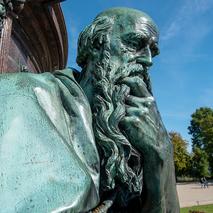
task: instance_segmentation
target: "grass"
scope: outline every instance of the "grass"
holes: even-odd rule
[[[209,205],[206,205],[196,206],[184,208],[181,208],[181,209],[180,213],[189,213],[189,210],[194,211],[209,213],[213,213],[213,204]]]

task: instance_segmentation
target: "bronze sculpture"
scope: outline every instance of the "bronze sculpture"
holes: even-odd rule
[[[1,119],[1,137],[0,142],[1,152],[0,159],[9,162],[0,170],[3,193],[0,197],[0,204],[4,204],[6,211],[27,212],[30,208],[30,212],[61,212],[65,211],[76,212],[86,212],[100,205],[100,212],[136,212],[179,212],[178,202],[175,185],[172,146],[161,120],[152,92],[148,70],[152,63],[152,58],[159,53],[157,45],[158,41],[158,30],[151,18],[138,10],[123,8],[113,8],[98,15],[91,25],[80,34],[77,61],[82,68],[81,74],[75,73],[78,84],[74,79],[70,70],[57,71],[54,75],[46,73],[39,75],[27,73],[1,75],[0,84],[2,89],[0,93],[1,101],[5,105],[1,109],[4,115]],[[5,197],[15,192],[19,195],[17,199]],[[20,173],[13,165],[16,160],[20,169]],[[30,180],[33,187],[22,184]],[[23,152],[23,158],[17,155],[21,148]],[[37,124],[42,122],[42,128]],[[8,206],[15,200],[15,204]],[[97,144],[99,155],[96,149]],[[107,210],[103,210],[105,205]]]

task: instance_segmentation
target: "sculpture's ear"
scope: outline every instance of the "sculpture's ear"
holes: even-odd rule
[[[92,54],[96,56],[97,54],[101,54],[104,50],[105,46],[104,44],[107,42],[104,40],[104,36],[103,35],[99,35],[99,37],[94,38],[93,43],[92,41],[92,46],[91,51],[92,49]]]
[[[109,42],[109,37],[107,33],[106,34],[102,34],[100,35],[99,33],[98,37],[97,37],[93,39],[91,51],[92,51],[91,54],[96,57],[101,56],[104,50],[106,50],[107,47],[108,49],[109,44],[110,40]]]
[[[107,48],[108,44],[109,36],[107,36],[109,33],[113,25],[113,19],[106,16],[99,16],[101,17],[97,17],[93,23],[85,28],[80,34],[78,42],[78,51],[77,62],[79,66],[84,67],[86,63],[87,64],[89,60],[97,59],[98,60],[102,55],[103,51]]]
[[[100,51],[102,47],[101,48],[101,43],[99,38],[96,38],[93,42],[93,48],[98,51]]]

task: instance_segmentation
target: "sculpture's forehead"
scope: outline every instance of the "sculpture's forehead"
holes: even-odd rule
[[[123,27],[129,29],[127,28],[133,29],[142,30],[148,27],[148,26],[151,27],[157,31],[157,29],[154,23],[150,20],[143,16],[126,16],[122,17],[118,20],[116,21],[115,19],[115,25],[123,25]]]
[[[121,34],[135,33],[144,34],[149,37],[155,37],[157,41],[158,39],[158,30],[154,22],[153,21],[142,14],[136,14],[138,15],[132,14],[134,15],[129,14],[131,15],[125,15],[121,16],[117,19],[115,19],[114,26],[114,32]]]
[[[151,18],[145,13],[139,10],[134,9],[130,8],[126,8],[120,7],[121,8],[117,7],[119,8],[111,8],[105,11],[101,12],[98,16],[108,16],[113,17],[111,16],[118,17],[137,17],[141,16],[146,17],[146,18],[151,20]]]
[[[98,15],[101,16],[106,16],[112,18],[114,21],[114,32],[131,32],[135,31],[143,33],[146,32],[146,33],[150,33],[151,36],[158,37],[158,30],[156,25],[152,19],[146,14],[141,11],[135,9],[127,8],[111,8]]]

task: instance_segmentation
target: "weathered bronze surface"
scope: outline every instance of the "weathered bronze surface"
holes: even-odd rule
[[[179,213],[179,207],[175,183],[172,146],[160,116],[152,92],[149,74],[149,68],[152,64],[152,58],[159,54],[158,45],[158,29],[150,17],[140,11],[126,8],[113,8],[98,15],[91,25],[80,34],[79,41],[77,62],[82,68],[81,74],[74,71],[77,82],[73,78],[71,70],[58,71],[54,73],[35,74],[29,73],[5,74],[0,75],[0,101],[1,105],[0,130],[0,164],[0,180],[1,186],[0,205],[4,212],[85,212],[106,212]]]
[[[84,212],[96,206],[99,200],[98,190],[99,186],[99,157],[96,148],[93,135],[90,108],[82,90],[75,81],[70,70],[65,70],[55,73],[55,75],[48,73],[38,75],[29,73],[5,74],[1,76],[0,81],[1,88],[0,93],[1,112],[0,123],[0,161],[1,165],[0,170],[0,189],[1,187],[0,200],[1,212],[9,213],[16,212],[20,213],[31,212],[39,213],[52,212],[62,212],[68,209],[72,212]]]

